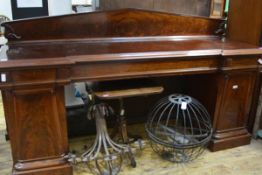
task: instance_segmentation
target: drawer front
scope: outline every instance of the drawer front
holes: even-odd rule
[[[228,70],[245,69],[257,69],[259,65],[259,57],[249,57],[245,56],[247,57],[231,57],[225,58],[225,59],[222,66],[222,70]]]
[[[21,70],[5,72],[0,73],[1,75],[0,88],[4,89],[7,88],[7,89],[15,87],[24,87],[31,86],[40,85],[40,86],[48,84],[54,84],[57,80],[57,73],[56,69],[33,69],[31,70]]]
[[[76,65],[72,70],[72,78],[74,81],[89,80],[97,80],[125,78],[143,77],[152,76],[171,75],[175,75],[192,74],[201,73],[214,72],[218,70],[218,58],[205,58],[201,59],[195,58],[195,60],[190,59],[185,59],[175,60],[171,59],[148,61],[136,61],[114,62],[101,62],[84,64],[80,65]]]
[[[19,83],[26,82],[44,81],[48,81],[55,80],[56,74],[56,70],[54,69],[41,69],[37,70],[29,70],[13,71],[12,74],[12,78],[13,82]]]

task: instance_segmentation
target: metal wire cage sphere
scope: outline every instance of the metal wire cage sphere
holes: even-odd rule
[[[173,94],[161,99],[154,107],[149,114],[148,120],[146,124],[146,131],[150,140],[151,140],[151,145],[154,151],[160,155],[163,158],[170,161],[179,163],[191,161],[197,158],[201,154],[202,154],[207,144],[210,140],[212,135],[212,127],[209,114],[204,106],[199,102],[195,99],[189,96],[181,94]]]

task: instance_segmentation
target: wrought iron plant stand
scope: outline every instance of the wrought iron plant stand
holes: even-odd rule
[[[135,167],[136,163],[132,150],[130,146],[126,144],[119,144],[113,141],[110,137],[108,133],[106,122],[105,118],[114,114],[113,109],[108,105],[104,103],[96,103],[95,97],[92,92],[91,95],[81,94],[81,97],[84,102],[86,107],[88,111],[87,115],[89,119],[94,119],[96,124],[96,137],[94,142],[92,146],[83,153],[79,159],[74,152],[68,154],[65,158],[75,167],[80,166],[80,164],[86,165],[93,174],[102,175],[116,175],[120,171],[123,161],[129,159],[133,167]]]

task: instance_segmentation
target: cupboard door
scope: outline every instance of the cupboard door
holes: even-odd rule
[[[225,76],[225,82],[223,95],[221,103],[220,112],[217,123],[217,125],[216,129],[220,131],[241,128],[247,127],[246,126],[249,114],[250,105],[252,97],[252,93],[254,85],[256,74],[253,72],[244,72],[246,73],[233,74],[229,74]]]

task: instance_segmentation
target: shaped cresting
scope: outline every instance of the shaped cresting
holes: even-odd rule
[[[250,106],[253,100],[253,92],[259,69],[258,63],[261,52],[256,46],[229,40],[221,41],[221,37],[213,36],[223,20],[185,16],[134,9],[122,9],[120,10],[106,11],[82,14],[23,20],[4,23],[6,37],[9,41],[8,45],[3,47],[1,54],[6,55],[1,57],[0,72],[4,77],[0,83],[4,101],[4,106],[7,111],[8,125],[11,129],[10,136],[14,167],[13,174],[46,174],[73,175],[72,166],[59,155],[68,152],[68,146],[65,109],[63,102],[64,86],[73,82],[88,81],[98,82],[108,80],[129,79],[152,77],[162,77],[191,75],[198,80],[198,84],[194,81],[187,83],[189,87],[197,85],[197,89],[199,95],[212,96],[209,100],[203,102],[214,105],[213,121],[219,121],[213,126],[215,132],[209,148],[213,151],[249,144],[251,138],[246,128],[250,110]],[[163,157],[175,162],[184,162],[191,159],[191,153],[198,153],[187,148],[199,148],[200,152],[212,133],[211,126],[208,120],[203,120],[201,116],[207,113],[199,114],[193,99],[191,103],[176,104],[176,100],[170,100],[168,97],[159,102],[169,106],[159,109],[164,115],[158,113],[156,117],[152,114],[153,124],[147,123],[147,130],[153,144],[168,151],[161,152],[155,149]],[[77,159],[73,153],[66,156],[70,162],[75,163],[79,161],[91,164],[91,160],[95,162],[92,170],[96,173],[112,174],[119,172],[120,161],[114,157],[124,155],[128,147],[119,143],[117,148],[106,134],[104,119],[111,113],[111,109],[105,104],[91,103],[88,108],[100,127],[98,139],[90,151]],[[109,141],[114,147],[107,147],[108,155],[104,149],[105,143],[110,146]],[[103,164],[99,164],[98,155],[102,155]],[[86,101],[94,100],[93,96],[87,96]],[[168,115],[168,110],[172,113],[169,120],[165,120]],[[176,106],[179,111],[178,120],[176,120]],[[198,85],[206,83],[205,88]],[[200,74],[207,78],[200,78]],[[232,109],[231,105],[238,106]],[[45,145],[44,148],[37,145]],[[201,128],[198,127],[199,120]]]

